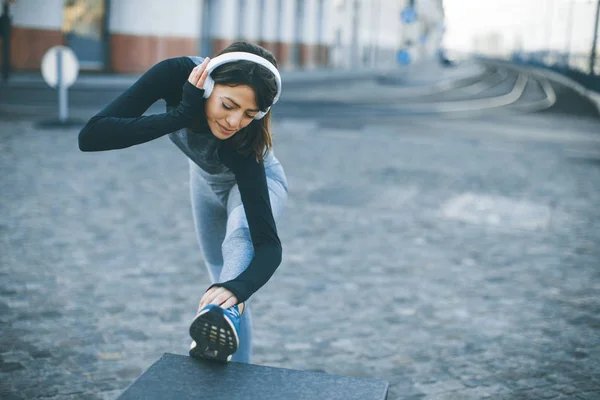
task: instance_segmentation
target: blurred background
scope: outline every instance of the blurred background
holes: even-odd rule
[[[162,59],[183,54],[213,55],[235,39],[254,41],[271,50],[284,68],[309,68],[326,67],[343,68],[380,67],[396,64],[400,58],[406,63],[434,57],[440,51],[446,51],[455,58],[475,54],[534,62],[559,68],[597,74],[596,49],[598,1],[592,0],[418,0],[180,0],[174,5],[161,0],[136,1],[84,0],[5,0],[4,14],[10,13],[12,20],[12,48],[10,53],[12,68],[17,71],[39,69],[42,56],[47,49],[56,45],[67,45],[74,50],[84,70],[118,73],[140,72]]]
[[[457,56],[473,54],[510,60],[514,62],[541,65],[557,70],[598,89],[598,82],[588,77],[600,74],[597,39],[598,33],[598,14],[600,3],[594,0],[488,0],[484,1],[470,0],[445,0],[447,29],[442,45]]]
[[[161,59],[185,54],[212,55],[224,48],[232,40],[241,39],[259,43],[273,52],[283,68],[310,68],[323,67],[352,68],[396,64],[396,51],[405,46],[418,48],[418,58],[433,54],[439,48],[444,24],[443,3],[439,0],[423,0],[414,6],[410,0],[370,0],[181,0],[173,4],[160,0],[142,1],[74,0],[24,0],[15,2],[10,9],[13,19],[13,37],[12,63],[15,70],[36,70],[46,49],[61,44],[71,47],[79,58],[83,69],[118,73],[142,71]],[[400,18],[401,11],[408,7],[418,7],[419,19],[412,29],[406,29]]]
[[[165,352],[188,354],[188,326],[209,280],[196,240],[190,206],[187,158],[165,137],[123,150],[88,153],[79,151],[77,137],[83,124],[124,91],[148,68],[165,58],[189,55],[211,56],[238,38],[258,43],[275,53],[282,71],[283,97],[272,110],[275,150],[289,181],[289,202],[277,226],[283,246],[283,262],[272,279],[251,298],[255,330],[254,364],[388,380],[391,400],[492,399],[600,399],[600,174],[598,22],[599,0],[2,0],[0,109],[0,399],[114,400]],[[67,45],[79,61],[79,75],[60,98],[41,75],[42,60],[50,47]],[[165,113],[162,99],[146,110],[148,114]]]

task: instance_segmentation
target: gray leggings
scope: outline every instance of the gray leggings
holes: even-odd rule
[[[209,175],[190,160],[190,185],[191,201],[197,237],[212,283],[224,282],[233,279],[246,269],[254,256],[254,250],[238,187],[230,174]],[[281,215],[287,198],[287,182],[283,168],[276,158],[272,156],[265,161],[265,167],[271,205],[276,222]],[[252,324],[250,308],[246,302],[240,325],[240,345],[237,352],[232,356],[232,361],[250,363],[252,347]]]

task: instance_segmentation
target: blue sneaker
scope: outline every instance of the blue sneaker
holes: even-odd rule
[[[225,309],[213,304],[208,304],[200,310],[191,324],[189,332],[193,340],[189,353],[191,357],[208,359],[228,362],[237,350],[239,345],[239,338],[238,334],[241,316],[238,305]]]

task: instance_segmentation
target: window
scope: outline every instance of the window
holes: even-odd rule
[[[102,69],[105,65],[107,47],[106,46],[106,25],[107,5],[105,0],[65,0],[63,8],[63,23],[62,30],[68,46],[74,51],[78,58],[82,69]]]

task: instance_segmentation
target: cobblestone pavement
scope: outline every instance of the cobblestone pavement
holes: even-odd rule
[[[359,128],[334,129],[309,120],[285,120],[276,124],[276,154],[286,168],[290,185],[290,202],[279,228],[284,248],[284,261],[272,280],[251,299],[255,320],[255,364],[384,379],[391,383],[389,399],[600,399],[600,137],[597,122],[548,115],[520,116],[507,114],[467,119],[404,118],[364,124]],[[209,282],[193,233],[185,157],[165,138],[125,150],[84,154],[77,149],[77,131],[40,131],[28,122],[0,121],[1,218],[0,265],[0,399],[113,399],[165,352],[186,354],[189,343],[187,329],[199,299]]]

